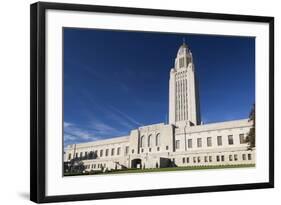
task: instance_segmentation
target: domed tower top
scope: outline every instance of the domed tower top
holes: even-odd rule
[[[175,60],[175,68],[178,69],[185,67],[188,67],[189,63],[192,63],[192,55],[191,51],[185,42],[184,38],[183,41],[183,43],[178,50],[176,59]]]
[[[180,47],[177,53],[177,56],[183,55],[188,53],[189,51],[189,49],[185,42],[183,42],[183,43]]]

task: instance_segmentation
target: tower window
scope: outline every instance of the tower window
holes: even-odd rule
[[[183,57],[179,59],[179,66],[180,68],[184,67],[184,58]]]

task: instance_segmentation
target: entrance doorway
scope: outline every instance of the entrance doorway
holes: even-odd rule
[[[137,158],[138,159],[133,159],[131,162],[131,168],[142,168],[141,159]]]

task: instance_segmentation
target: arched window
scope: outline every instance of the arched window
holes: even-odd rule
[[[148,138],[148,147],[151,147],[152,145],[152,135],[149,135]]]
[[[156,146],[160,146],[160,133],[159,132],[156,136],[155,146],[156,144]]]
[[[141,136],[140,143],[140,147],[144,147],[145,143],[144,139],[145,137],[146,136]]]

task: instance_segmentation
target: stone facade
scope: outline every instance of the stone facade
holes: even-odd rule
[[[65,149],[64,161],[68,161],[79,156],[82,159],[87,171],[94,170],[104,170],[134,168],[156,168],[178,166],[230,165],[241,164],[255,164],[255,149],[249,150],[245,139],[250,129],[254,125],[247,119],[207,124],[202,124],[200,121],[199,96],[191,50],[184,43],[179,49],[175,62],[175,68],[171,68],[169,87],[169,124],[160,123],[141,127],[130,131],[129,135],[110,139],[78,144],[68,145]]]

